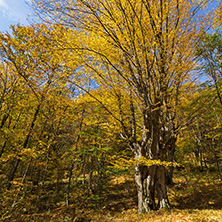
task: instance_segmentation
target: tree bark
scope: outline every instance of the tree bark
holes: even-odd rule
[[[168,151],[168,160],[169,162],[173,162],[174,160],[176,143],[176,139],[174,136],[171,140],[170,145]],[[167,171],[167,185],[174,185],[173,180],[173,172],[174,168],[173,166],[169,166],[168,170]]]
[[[165,208],[169,209],[170,205],[167,193],[167,171],[165,167],[161,165],[155,165],[155,160],[160,160],[160,156],[164,158],[165,151],[158,144],[155,149],[154,144],[150,150],[146,147],[144,150],[141,146],[137,145],[137,152],[135,156],[136,159],[143,157],[147,158],[147,151],[152,152],[150,159],[154,160],[154,164],[150,166],[147,166],[139,164],[135,164],[135,179],[137,188],[138,196],[138,212],[143,213],[148,212],[153,210],[157,210],[161,208]],[[158,200],[158,205],[156,205],[156,200]],[[159,157],[158,158],[157,149],[159,153]],[[157,144],[155,140],[156,145]]]
[[[148,166],[142,166],[138,164],[136,164],[135,169],[135,179],[137,187],[138,197],[138,212],[141,213],[148,212],[152,210],[156,210],[155,197],[155,182],[156,166],[146,167]]]
[[[157,183],[156,181],[157,187],[158,203],[158,209],[164,208],[166,209],[170,209],[169,198],[168,200],[167,189],[167,185],[166,174],[166,170],[164,166],[158,166],[157,169]]]

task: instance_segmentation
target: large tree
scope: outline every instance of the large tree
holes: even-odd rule
[[[82,36],[82,40],[78,46],[70,46],[70,49],[80,50],[85,60],[79,72],[83,73],[84,78],[89,72],[98,85],[111,89],[122,88],[129,99],[130,114],[124,115],[124,106],[121,102],[121,93],[114,92],[119,110],[119,114],[113,113],[106,107],[109,112],[122,128],[121,135],[127,142],[137,161],[135,165],[135,178],[138,194],[138,212],[145,212],[161,208],[169,208],[170,204],[167,195],[167,183],[165,161],[173,161],[177,133],[181,123],[177,115],[177,108],[181,100],[181,94],[184,90],[184,82],[191,80],[191,74],[195,67],[195,56],[194,52],[196,44],[208,25],[208,20],[199,12],[206,1],[164,0],[78,0],[74,1],[48,0],[32,0],[36,12],[49,22],[55,21],[72,28]],[[149,164],[144,163],[143,159],[150,159]],[[159,199],[156,207],[155,198]],[[78,87],[84,88],[84,84]]]

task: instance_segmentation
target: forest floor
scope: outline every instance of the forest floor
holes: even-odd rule
[[[218,222],[222,221],[222,182],[212,178],[209,174],[196,174],[195,176],[185,177],[181,175],[177,172],[174,179],[175,185],[168,188],[169,198],[172,206],[172,210],[161,210],[144,214],[137,214],[137,196],[135,184],[133,179],[133,175],[124,175],[112,178],[104,187],[105,188],[100,195],[91,195],[87,198],[78,194],[78,201],[71,203],[68,207],[64,202],[53,209],[46,209],[41,213],[36,213],[19,215],[12,221],[21,222],[69,222],[108,221],[112,222],[130,221],[141,222],[150,221],[148,222],[158,221],[167,222],[165,221],[180,222],[185,221],[208,222]]]

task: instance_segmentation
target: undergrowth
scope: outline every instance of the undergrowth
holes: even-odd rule
[[[8,217],[2,218],[2,221],[15,222],[62,222],[101,221],[151,221],[170,221],[175,222],[185,221],[208,222],[206,221],[214,222],[221,221],[222,215],[222,191],[221,187],[222,183],[214,178],[214,174],[208,174],[205,172],[191,173],[185,177],[182,171],[176,171],[174,178],[174,186],[169,187],[168,193],[172,208],[171,210],[161,210],[144,214],[137,214],[137,195],[134,181],[133,174],[125,173],[116,177],[113,176],[99,193],[95,194],[88,194],[82,193],[78,190],[72,191],[71,201],[68,207],[65,202],[60,202],[55,205],[51,205],[42,209],[40,212],[19,211],[20,212],[13,211],[8,214]]]

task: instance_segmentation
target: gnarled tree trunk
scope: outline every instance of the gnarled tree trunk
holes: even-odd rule
[[[136,164],[135,169],[135,179],[137,187],[138,197],[138,212],[141,213],[148,212],[152,210],[156,210],[161,208],[165,208],[169,209],[170,205],[167,193],[166,167],[162,166],[156,166],[154,165],[149,167]],[[159,200],[158,201],[158,205],[156,205],[156,203],[155,199]]]
[[[138,197],[138,212],[140,213],[147,212],[152,210],[156,210],[155,197],[155,184],[156,176],[155,178],[156,170],[156,166],[146,167],[148,166],[141,166],[140,164],[136,164],[135,167],[135,179],[137,187]]]
[[[143,165],[139,163],[135,165],[135,180],[137,188],[138,196],[138,212],[141,213],[148,212],[152,210],[156,210],[162,208],[170,208],[170,204],[168,199],[167,190],[167,171],[165,167],[161,165],[155,165],[155,161],[154,164],[150,166]],[[148,158],[146,156],[146,152],[138,152],[135,156],[135,158],[139,160],[142,157]],[[158,200],[158,204],[156,204],[156,200]],[[156,159],[158,158],[154,159],[152,160],[158,160]]]
[[[157,167],[156,176],[156,185],[157,189],[158,205],[158,209],[163,208],[169,209],[170,207],[170,205],[167,193],[167,187],[166,172],[166,168],[163,166],[159,166]]]

